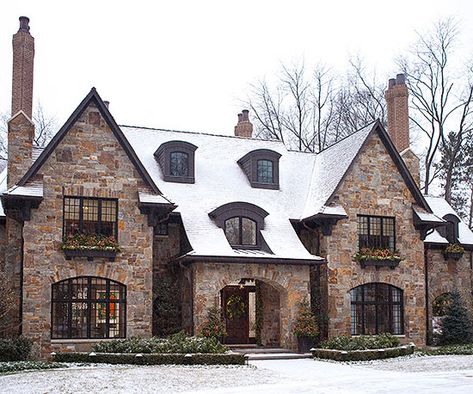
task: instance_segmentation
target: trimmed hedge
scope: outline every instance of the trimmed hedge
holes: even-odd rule
[[[21,371],[28,370],[41,370],[57,368],[67,368],[68,366],[64,364],[53,362],[45,362],[23,361],[16,361],[12,362],[0,362],[0,373],[8,373]]]
[[[473,355],[473,344],[468,344],[464,345],[453,345],[443,346],[436,348],[430,348],[423,351],[424,354],[431,355]]]
[[[32,343],[30,339],[23,337],[12,339],[0,339],[0,362],[11,361],[23,361],[27,359],[31,351]]]
[[[336,336],[324,342],[320,345],[320,348],[327,349],[331,349],[348,351],[357,350],[379,349],[394,348],[400,346],[400,342],[399,338],[391,334],[387,333],[386,334],[359,336]]]
[[[186,365],[244,365],[246,360],[243,354],[230,353],[218,354],[199,354],[155,353],[102,353],[67,352],[63,353],[52,353],[54,362],[70,362],[93,363],[124,364],[149,365],[161,365],[165,364]]]
[[[99,353],[182,353],[186,354],[191,353],[210,353],[214,354],[227,352],[227,348],[221,344],[216,338],[194,337],[187,336],[183,331],[166,338],[162,338],[154,337],[150,338],[132,337],[127,339],[107,341],[100,342],[93,347],[93,351]]]
[[[379,359],[391,358],[401,356],[409,355],[414,353],[415,347],[413,344],[393,348],[358,350],[354,350],[350,351],[330,349],[313,349],[312,353],[315,358],[335,360],[336,361],[365,361]]]

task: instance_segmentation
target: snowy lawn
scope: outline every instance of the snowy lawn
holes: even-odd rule
[[[339,363],[306,359],[299,360],[263,361],[253,361],[250,366],[118,366],[101,365],[84,367],[74,366],[68,369],[29,372],[0,376],[0,393],[183,393],[259,393],[263,394],[296,393],[446,393],[469,394],[473,392],[473,356],[446,356],[418,357],[412,356],[396,359],[354,363]]]

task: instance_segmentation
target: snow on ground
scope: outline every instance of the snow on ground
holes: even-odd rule
[[[76,366],[66,369],[29,372],[0,376],[0,393],[187,393],[210,393],[214,394],[239,393],[275,394],[306,393],[390,393],[469,394],[473,392],[473,356],[437,356],[433,357],[406,357],[396,359],[357,363],[338,363],[306,359],[294,360],[272,360],[252,361],[250,366],[233,366],[229,367],[203,366]]]

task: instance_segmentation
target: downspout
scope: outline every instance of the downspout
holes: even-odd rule
[[[19,315],[19,323],[20,321],[19,330],[20,337],[23,333],[23,288],[24,266],[24,238],[23,233],[24,223],[22,223],[21,228],[21,237],[20,258],[20,294]]]

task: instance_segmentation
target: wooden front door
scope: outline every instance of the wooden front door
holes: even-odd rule
[[[238,286],[227,286],[222,291],[221,297],[222,301],[222,307],[226,324],[227,337],[225,339],[225,343],[230,344],[245,344],[249,343],[249,293],[247,288],[241,288]]]

